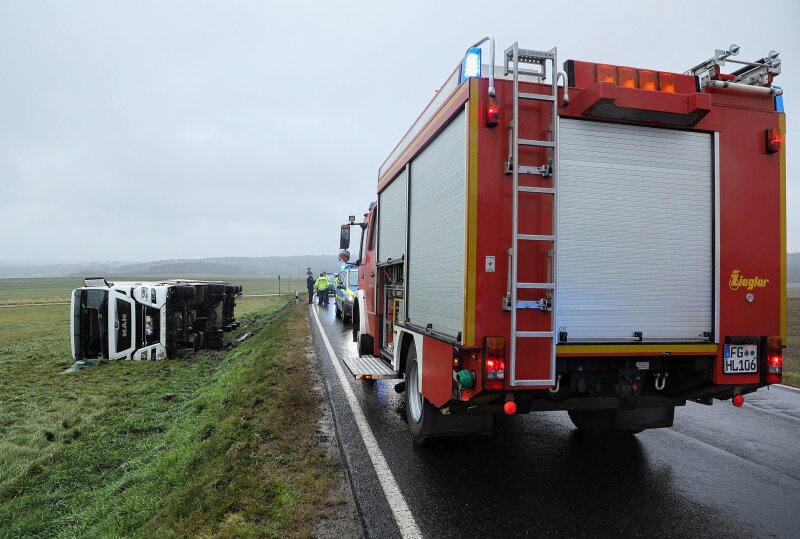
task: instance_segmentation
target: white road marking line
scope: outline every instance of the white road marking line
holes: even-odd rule
[[[365,444],[369,456],[401,534],[405,538],[421,538],[422,535],[406,502],[381,451],[341,365],[326,335],[317,313],[318,307],[313,305],[312,311],[322,338],[349,404],[359,431]]]
[[[777,387],[796,392],[800,393],[800,389],[782,384],[775,384]]]

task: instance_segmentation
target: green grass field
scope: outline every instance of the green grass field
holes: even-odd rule
[[[49,303],[69,301],[70,292],[74,289],[83,286],[83,278],[13,278],[11,279],[0,279],[0,305],[4,305],[24,303]],[[211,280],[224,280],[230,283],[243,285],[243,295],[257,295],[279,293],[279,282],[278,278],[267,277],[263,278],[253,277],[222,277],[189,275],[183,277]],[[281,277],[280,282],[280,292],[284,293],[296,290],[302,295],[305,290],[305,277]],[[115,277],[108,280],[146,281],[158,280],[158,277]]]
[[[341,477],[314,440],[320,398],[308,389],[313,385],[305,365],[309,334],[304,305],[294,307],[289,297],[240,298],[236,316],[245,324],[237,332],[257,332],[230,352],[202,352],[189,359],[154,362],[112,361],[71,374],[61,374],[70,364],[68,306],[62,305],[0,308],[0,537],[309,537],[317,520],[335,509],[328,498],[331,486]],[[67,279],[43,285],[41,298],[73,286]]]

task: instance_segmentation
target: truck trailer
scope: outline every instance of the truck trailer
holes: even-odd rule
[[[717,398],[741,407],[744,395],[781,380],[786,331],[785,121],[781,89],[772,84],[781,67],[775,50],[752,63],[735,60],[740,48],[734,45],[682,73],[568,59],[558,73],[557,52],[509,47],[495,66],[494,39],[488,36],[473,46],[380,167],[376,198],[362,220],[352,216],[341,229],[340,258],[348,262],[351,227],[362,228],[358,258],[359,282],[352,323],[359,356],[344,359],[356,379],[402,378],[395,388],[405,392],[406,416],[413,439],[421,443],[438,436],[491,432],[493,415],[565,409],[578,429],[593,436],[672,426],[675,407],[690,401],[709,405]]]
[[[85,359],[130,360],[157,360],[182,356],[205,348],[222,349],[224,333],[239,326],[234,314],[236,297],[241,295],[242,287],[220,281],[170,280],[147,282],[109,282],[103,278],[85,278],[85,287],[74,289],[71,298],[71,330],[72,356],[76,361]]]

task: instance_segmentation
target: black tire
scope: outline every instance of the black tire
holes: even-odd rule
[[[221,283],[210,283],[208,284],[209,290],[210,292],[216,294],[224,294],[226,290],[226,285]]]
[[[361,333],[360,331],[356,331],[356,340],[359,356],[373,355],[374,351],[374,341],[370,335]]]
[[[184,300],[195,301],[195,291],[194,287],[187,285],[178,285],[171,288],[170,293],[170,301],[186,301]]]
[[[569,411],[568,413],[571,420],[579,432],[589,437],[628,436],[640,433],[644,429],[635,429],[625,430],[617,429],[617,409],[603,409],[601,410],[577,410]]]
[[[424,446],[429,445],[435,438],[450,437],[459,437],[477,435],[491,435],[493,428],[493,414],[489,413],[477,414],[464,414],[444,415],[420,393],[416,373],[420,367],[414,343],[409,346],[406,357],[405,386],[404,396],[405,404],[405,414],[411,436],[415,443]]]
[[[406,358],[405,387],[405,413],[410,433],[414,442],[420,445],[429,445],[435,433],[435,414],[440,415],[437,409],[426,400],[419,390],[418,378],[419,364],[414,343],[412,343],[408,350]]]
[[[338,305],[339,304],[335,304],[336,313],[335,313],[337,318],[342,318],[343,320],[343,314]]]

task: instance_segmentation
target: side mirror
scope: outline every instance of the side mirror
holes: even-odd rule
[[[345,250],[349,249],[350,241],[350,225],[342,225],[340,233],[340,249]]]
[[[338,258],[341,262],[348,263],[350,258],[350,254],[348,250],[346,249],[341,249],[339,253],[339,257]]]
[[[342,284],[338,284],[340,285],[337,285],[337,289],[341,289],[344,290],[345,288],[346,287]]]

